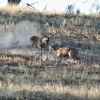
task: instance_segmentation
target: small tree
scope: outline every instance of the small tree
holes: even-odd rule
[[[17,5],[22,1],[20,0],[8,0],[8,5],[16,4]]]
[[[90,11],[93,11],[91,10],[95,11],[97,11],[95,12],[99,14],[100,10],[100,2],[97,0],[95,0],[92,5]]]
[[[72,5],[68,5],[66,8],[66,14],[68,12],[69,13],[73,13],[74,11],[75,5],[73,3]]]
[[[77,16],[78,15],[80,14],[80,10],[78,8],[76,11]]]

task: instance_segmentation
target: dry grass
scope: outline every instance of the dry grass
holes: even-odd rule
[[[83,85],[77,87],[75,86],[66,86],[54,84],[54,85],[47,84],[40,86],[42,85],[38,85],[32,86],[31,84],[29,85],[26,84],[16,85],[12,83],[8,83],[10,84],[6,86],[8,87],[3,88],[5,87],[2,87],[2,92],[4,92],[5,92],[8,97],[13,94],[14,94],[18,91],[26,91],[30,92],[34,91],[33,94],[34,97],[34,92],[38,92],[45,93],[42,95],[49,94],[47,95],[52,94],[53,94],[51,98],[51,99],[55,97],[58,98],[63,98],[61,97],[65,98],[70,98],[66,95],[68,94],[72,95],[77,98],[78,96],[78,98],[82,98],[86,100],[89,99],[87,100],[92,100],[90,99],[94,100],[97,99],[95,100],[99,100],[100,96],[100,89],[96,86],[92,87],[92,85],[88,91],[88,87],[87,87]],[[2,96],[5,96],[3,93],[2,94]],[[27,93],[26,93],[27,95],[29,94]],[[73,98],[72,98],[73,100],[75,99]],[[1,83],[0,86],[1,88]],[[58,95],[59,93],[59,97]],[[67,99],[69,100],[71,99]]]
[[[23,99],[25,97],[32,99],[33,97],[38,98],[36,97],[43,99],[47,98],[47,100],[50,99],[50,100],[55,99],[61,98],[64,100],[67,98],[69,100],[74,100],[75,98],[78,100],[83,100],[81,99],[88,100],[99,100],[100,98],[100,90],[99,83],[100,69],[96,69],[92,68],[91,69],[83,68],[75,68],[72,66],[67,67],[62,65],[60,68],[60,66],[57,68],[48,68],[48,67],[44,65],[46,68],[44,69],[43,67],[35,68],[34,67],[30,70],[28,67],[22,66],[18,66],[13,67],[12,65],[9,69],[2,69],[2,66],[0,70],[1,70],[0,75],[2,75],[0,78],[0,92],[1,90],[0,98],[5,97],[5,98],[9,98],[13,97],[15,98],[19,98]],[[11,71],[14,70],[14,72]],[[28,95],[32,94],[31,95],[31,96]]]
[[[8,12],[9,13],[12,15],[17,15],[16,12],[25,13],[41,13],[40,11],[36,9],[24,8],[22,6],[22,8],[16,5],[9,6],[9,5],[3,8],[0,8],[0,12],[1,11],[4,13]],[[42,14],[47,15],[57,15],[55,14],[60,15],[65,15],[65,12],[57,11],[53,10],[55,11],[43,11],[42,10]],[[13,10],[12,11],[12,9],[13,9]]]
[[[15,14],[13,15],[17,15],[16,12],[21,12],[19,13],[24,12],[22,13],[26,12],[31,13],[32,12],[36,13],[34,12],[40,12],[38,10],[34,10],[33,8],[33,10],[24,8],[20,8],[19,6],[15,5],[9,6],[9,5],[3,8],[0,8],[0,9],[2,12],[3,13],[7,12],[11,14],[11,15]],[[12,9],[13,9],[13,10],[12,11]]]
[[[48,61],[42,63],[41,61],[35,61],[34,60],[32,64],[19,64],[19,62],[17,62],[18,64],[7,63],[6,61],[1,59],[0,62],[0,98],[1,100],[4,96],[6,99],[23,99],[44,100],[59,100],[57,99],[66,100],[99,100],[100,98],[100,56],[99,58],[100,52],[100,40],[99,42],[100,36],[100,16],[92,14],[88,15],[83,15],[67,14],[60,12],[47,12],[49,11],[40,12],[36,10],[23,8],[20,8],[16,6],[8,6],[4,8],[0,8],[0,16],[1,14],[0,21],[0,36],[5,35],[3,34],[8,34],[6,39],[10,40],[10,34],[13,33],[15,37],[16,35],[16,40],[17,42],[17,37],[26,36],[26,33],[30,33],[34,32],[35,34],[52,35],[50,42],[54,43],[56,48],[64,46],[73,46],[77,48],[80,52],[79,56],[81,57],[82,63],[79,65],[72,64],[66,65],[62,64],[58,64],[58,66],[55,66],[55,62],[52,62]],[[35,26],[31,23],[36,23],[36,26],[37,30],[35,30]],[[28,43],[28,39],[24,38],[27,39],[25,42],[21,41],[23,45],[23,42]],[[1,41],[2,44],[5,39],[5,38]],[[6,68],[5,64],[8,64],[8,67]],[[17,53],[21,49],[17,49]],[[28,54],[32,51],[28,50]],[[25,48],[25,53],[27,49]],[[27,23],[24,21],[28,21]],[[23,53],[22,50],[21,53]],[[33,31],[32,29],[33,26]]]

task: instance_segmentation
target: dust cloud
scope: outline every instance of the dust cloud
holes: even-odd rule
[[[22,21],[24,22],[21,22],[17,24],[11,28],[10,28],[6,30],[4,31],[6,32],[1,32],[0,35],[0,53],[4,53],[9,54],[7,53],[14,54],[28,55],[35,56],[33,55],[37,52],[39,52],[39,48],[32,48],[30,41],[30,37],[34,35],[42,37],[41,36],[41,34],[37,31],[37,27],[39,27],[39,25],[35,23],[27,21]],[[52,61],[58,60],[57,59],[56,55],[55,57],[54,57],[51,52],[50,55],[47,50],[46,52],[45,50],[46,54],[48,54],[48,59]],[[44,55],[43,58],[44,60]]]
[[[32,23],[28,21],[25,21],[21,22],[11,28],[7,29],[4,34],[0,35],[0,48],[5,47],[12,47],[14,43],[19,42],[17,43],[21,46],[29,45],[30,44],[30,40],[29,40],[31,36],[35,35],[40,36],[40,33],[38,33],[36,28],[37,26],[37,24],[36,23]]]
[[[10,52],[8,53],[15,54],[26,54],[31,55],[32,53],[32,47],[31,49],[27,46],[30,45],[31,47],[30,41],[30,37],[34,35],[38,36],[42,36],[41,35],[37,30],[37,27],[39,27],[39,25],[35,23],[27,21],[22,21],[24,22],[21,22],[10,28],[6,30],[4,31],[6,32],[1,32],[0,35],[0,52],[6,53]],[[35,47],[34,50],[36,49]]]

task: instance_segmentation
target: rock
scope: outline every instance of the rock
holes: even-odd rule
[[[43,62],[47,61],[48,59],[48,55],[46,54],[42,54],[42,57],[41,58]]]

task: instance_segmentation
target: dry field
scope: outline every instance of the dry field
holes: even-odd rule
[[[32,9],[20,8],[14,6],[10,7],[8,6],[4,8],[0,8],[0,100],[100,100],[100,15],[94,15],[92,14],[88,15],[78,14],[80,15],[61,13],[63,12],[50,12],[44,11],[46,12],[33,11]],[[81,64],[77,64],[77,62],[72,63],[72,58],[66,58],[66,61],[62,60],[62,62],[58,62],[58,64],[56,64],[57,57],[53,53],[49,53],[47,47],[44,55],[40,56],[40,49],[35,47],[32,49],[29,38],[34,35],[42,36],[44,35],[48,36],[51,35],[50,39],[50,43],[54,44],[56,48],[67,46],[73,46],[79,50],[79,56],[81,60]]]

